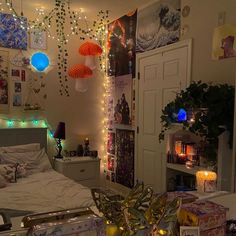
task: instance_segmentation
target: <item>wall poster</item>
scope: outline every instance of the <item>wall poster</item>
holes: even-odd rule
[[[12,14],[10,14],[0,13],[0,45],[1,47],[17,49],[27,50],[27,18],[23,17],[14,18]],[[22,26],[21,22],[22,23],[24,24]]]
[[[180,22],[181,18],[180,5],[180,0],[160,0],[142,9],[138,10],[137,22],[136,43],[136,52],[142,52],[150,50],[173,43],[178,41],[180,36]]]
[[[232,57],[236,57],[236,24],[232,25],[228,24],[216,28],[214,31],[213,40],[213,45],[212,58],[215,60],[219,60]]]
[[[0,113],[8,111],[9,107],[9,83],[8,79],[9,71],[8,63],[9,57],[9,53],[6,51],[1,51],[0,49]]]
[[[130,73],[129,75],[125,75],[117,77],[115,77],[115,94],[114,113],[114,123],[117,124],[127,125],[131,125],[132,97],[132,76]]]
[[[116,144],[117,152],[116,159],[117,157],[116,170],[116,182],[125,186],[131,188],[134,186],[134,131],[117,129],[116,132]]]
[[[108,55],[109,63],[108,76],[119,76],[128,74],[132,74],[133,79],[135,76],[135,44],[137,16],[137,10],[131,12],[124,16],[112,22],[108,26]]]

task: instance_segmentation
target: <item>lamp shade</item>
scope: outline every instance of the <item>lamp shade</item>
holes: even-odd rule
[[[56,130],[53,136],[53,137],[59,139],[63,139],[64,141],[65,137],[65,123],[63,122],[59,122]]]

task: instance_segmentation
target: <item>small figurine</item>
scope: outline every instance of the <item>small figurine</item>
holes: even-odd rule
[[[89,144],[89,139],[87,138],[85,138],[84,143],[84,151],[83,156],[89,156],[90,155]]]

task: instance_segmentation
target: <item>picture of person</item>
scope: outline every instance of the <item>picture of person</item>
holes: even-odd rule
[[[21,91],[21,83],[17,82],[15,84],[15,93],[20,93]]]
[[[131,116],[132,94],[132,76],[130,73],[129,75],[119,76],[120,77],[115,77],[115,95],[114,112],[114,123],[116,124],[131,125]]]

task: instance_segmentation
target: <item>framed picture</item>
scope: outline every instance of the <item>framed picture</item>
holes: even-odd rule
[[[200,232],[199,227],[189,226],[180,226],[180,236],[200,236]]]
[[[9,53],[6,51],[0,51],[0,113],[3,113],[8,112],[9,106],[9,83],[8,79],[9,75],[9,64],[8,66]]]
[[[46,31],[44,31],[37,29],[35,29],[30,31],[30,48],[35,49],[39,49],[46,50],[47,48],[47,35]]]

